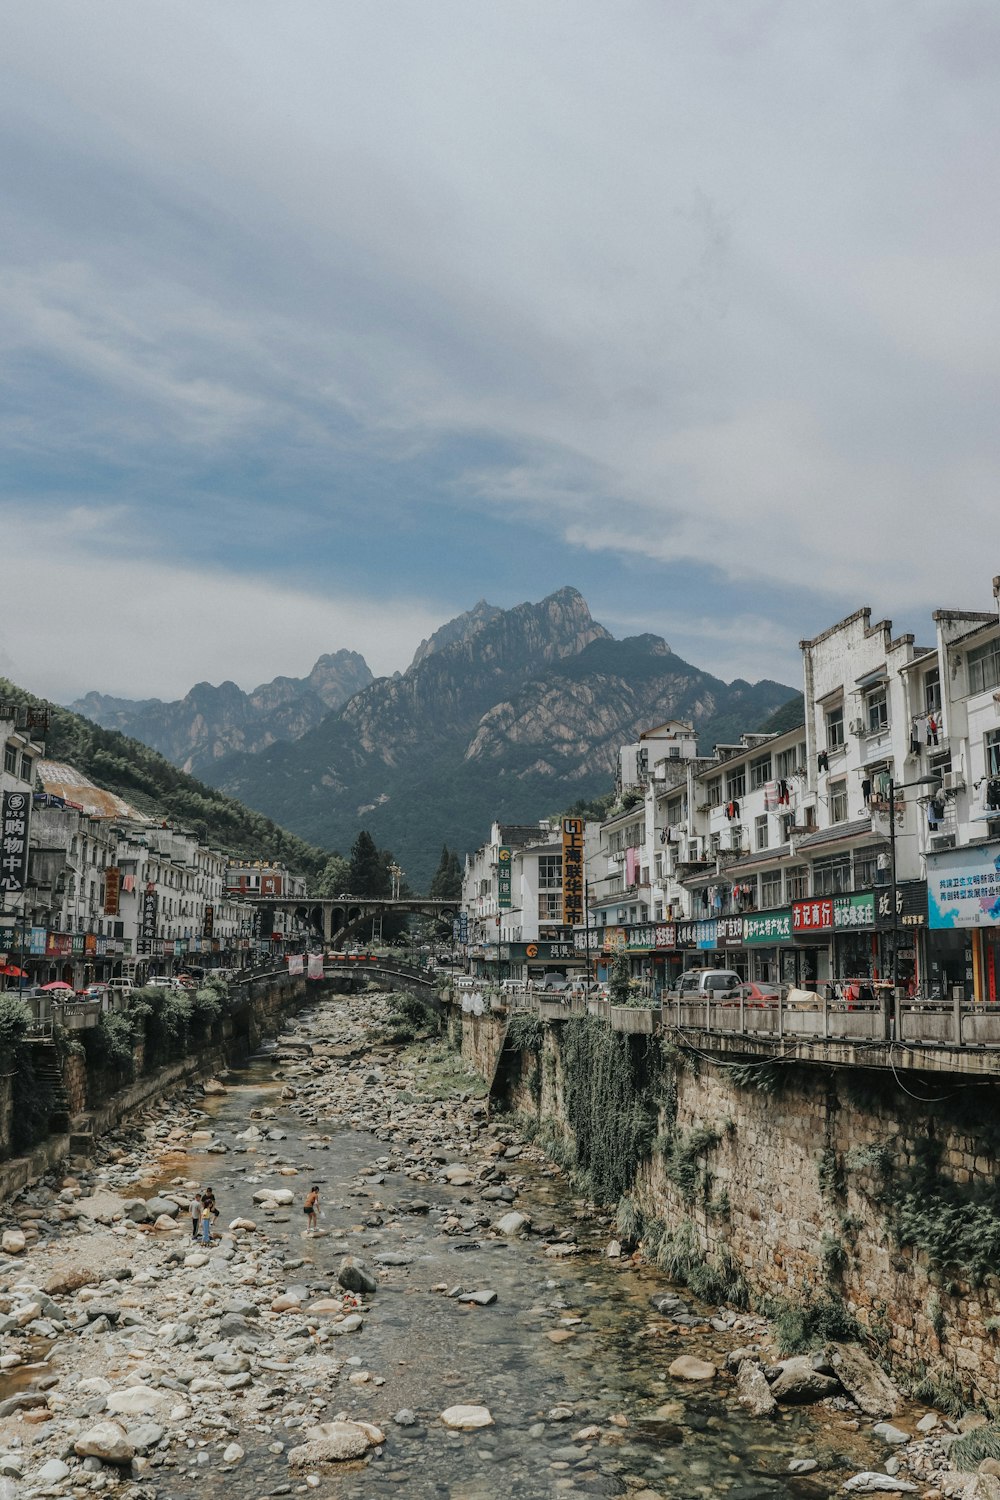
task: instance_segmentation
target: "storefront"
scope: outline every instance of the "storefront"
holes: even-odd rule
[[[927,994],[940,986],[930,977],[927,957],[927,884],[923,881],[906,881],[897,883],[895,920],[892,913],[891,888],[879,889],[875,894],[875,923],[879,941],[878,953],[880,966],[879,977],[888,978],[892,973],[892,946],[894,941],[897,949],[896,968],[897,981],[911,992],[918,986]],[[950,989],[941,989],[942,995],[950,995]]]
[[[791,908],[791,929],[796,948],[797,985],[804,988],[828,981],[833,977],[833,943],[835,927],[834,897],[815,897],[811,899],[793,902]]]
[[[834,977],[838,980],[853,978],[880,978],[879,945],[876,935],[876,895],[873,890],[834,898]]]
[[[937,972],[948,996],[961,984],[964,995],[979,1003],[1000,1004],[1000,843],[994,841],[929,855],[927,861],[928,977]]]
[[[742,942],[744,946],[747,965],[747,978],[762,983],[796,983],[795,951],[791,944],[791,909],[787,908],[745,915],[742,919]]]

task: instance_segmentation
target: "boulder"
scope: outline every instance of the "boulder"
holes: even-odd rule
[[[801,1403],[817,1401],[839,1393],[841,1388],[837,1379],[817,1371],[808,1356],[797,1356],[780,1362],[778,1375],[771,1385],[771,1393],[776,1401],[788,1403]]]
[[[155,1217],[146,1201],[141,1199],[129,1199],[124,1202],[124,1214],[126,1218],[136,1223],[149,1223]]]
[[[890,1446],[900,1446],[910,1441],[910,1434],[892,1424],[885,1422],[874,1424],[872,1431],[874,1436]]]
[[[167,1232],[177,1232],[178,1226],[174,1219],[165,1214],[161,1214],[156,1219],[153,1225],[154,1231],[162,1233]]]
[[[358,1293],[374,1293],[378,1288],[377,1280],[366,1263],[358,1257],[348,1255],[343,1258],[338,1273],[338,1282],[346,1290]]]
[[[221,1095],[227,1093],[226,1085],[216,1078],[211,1078],[203,1083],[203,1090],[205,1094],[214,1095]]]
[[[172,1399],[168,1392],[140,1385],[135,1385],[110,1393],[106,1398],[108,1410],[112,1413],[133,1416],[152,1415],[169,1409]]]
[[[743,1359],[739,1364],[737,1370],[737,1400],[752,1416],[770,1416],[777,1410],[777,1404],[759,1362],[752,1359]]]
[[[56,1483],[68,1477],[71,1471],[68,1465],[58,1458],[53,1458],[42,1465],[36,1478],[46,1485]]]
[[[842,1387],[865,1415],[876,1418],[892,1417],[899,1411],[902,1399],[900,1392],[889,1377],[884,1373],[858,1343],[830,1343],[824,1352],[828,1366],[836,1376]]]
[[[23,1231],[16,1229],[4,1230],[0,1244],[0,1249],[7,1255],[16,1256],[24,1253],[26,1246],[26,1237]]]
[[[316,1463],[343,1462],[362,1457],[374,1443],[369,1433],[379,1429],[369,1429],[367,1425],[351,1421],[334,1421],[309,1429],[307,1442],[290,1450],[288,1454],[288,1463],[291,1468],[304,1467]]]
[[[146,1207],[150,1217],[155,1219],[161,1216],[177,1217],[179,1213],[179,1206],[173,1199],[157,1196],[146,1202]]]
[[[515,1210],[504,1215],[494,1223],[494,1230],[505,1237],[516,1237],[526,1232],[530,1227],[530,1221],[526,1216]]]
[[[675,1379],[691,1382],[699,1382],[714,1379],[718,1372],[715,1365],[707,1361],[685,1355],[675,1359],[669,1367],[668,1374]]]
[[[135,1447],[119,1424],[112,1421],[102,1421],[80,1434],[74,1442],[74,1450],[80,1457],[94,1457],[104,1462],[121,1465],[130,1463],[135,1456]]]
[[[485,1406],[459,1404],[448,1408],[441,1415],[441,1419],[445,1426],[454,1430],[474,1430],[493,1425],[493,1417]]]

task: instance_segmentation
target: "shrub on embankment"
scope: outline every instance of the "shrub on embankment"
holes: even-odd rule
[[[103,1013],[97,1025],[81,1033],[89,1073],[102,1078],[106,1092],[133,1082],[139,1072],[148,1074],[213,1043],[215,1023],[222,1018],[228,987],[225,981],[210,978],[194,992],[146,986],[134,992],[125,1011]]]

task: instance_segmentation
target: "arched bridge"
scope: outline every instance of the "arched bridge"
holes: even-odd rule
[[[362,931],[372,918],[392,913],[428,915],[444,919],[456,916],[461,905],[459,901],[422,897],[372,897],[343,894],[337,897],[240,896],[248,905],[287,912],[309,922],[322,937],[325,944],[334,944]]]
[[[369,979],[381,979],[396,989],[406,990],[439,1014],[445,1008],[436,981],[428,975],[426,970],[388,956],[375,956],[370,959],[327,958],[324,963],[324,978],[349,979],[353,990]]]

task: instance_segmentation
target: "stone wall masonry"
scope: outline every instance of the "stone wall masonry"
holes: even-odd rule
[[[931,1081],[926,1104],[899,1089],[888,1074],[789,1066],[765,1079],[776,1091],[753,1086],[754,1071],[736,1078],[731,1067],[684,1059],[672,1072],[669,1107],[661,1105],[656,1145],[638,1169],[632,1192],[644,1216],[693,1238],[709,1265],[735,1264],[755,1304],[813,1304],[831,1297],[840,1300],[894,1370],[915,1382],[925,1378],[969,1401],[996,1402],[1000,1397],[1000,1280],[987,1268],[977,1284],[966,1268],[932,1263],[928,1250],[900,1243],[900,1198],[931,1145],[937,1160],[932,1191],[957,1194],[962,1215],[977,1212],[968,1195],[990,1197],[1000,1179],[1000,1125],[989,1127],[1000,1103],[1000,1088],[956,1088],[954,1105],[940,1077]],[[541,1049],[505,1056],[493,1090],[496,1104],[536,1118],[544,1133],[567,1134],[562,1027],[546,1024]],[[470,1067],[490,1059],[483,1018],[464,1017],[462,1029],[463,1058]],[[667,1145],[708,1139],[716,1139],[694,1158],[696,1186],[672,1168]],[[994,1218],[983,1219],[984,1244],[991,1232],[1000,1240],[1000,1197]],[[906,1201],[920,1209],[924,1201],[919,1189]],[[923,1086],[908,1075],[912,1094]],[[967,1123],[979,1113],[984,1128]]]

